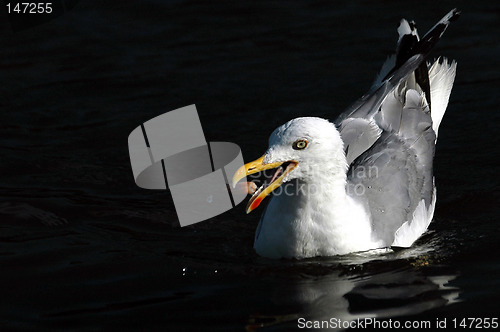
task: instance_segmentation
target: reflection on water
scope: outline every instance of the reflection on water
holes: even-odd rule
[[[382,254],[376,251],[354,256],[350,264],[344,265],[348,258],[342,257],[342,263],[326,274],[320,273],[326,271],[317,267],[312,269],[309,262],[309,273],[302,273],[302,278],[278,287],[271,293],[271,299],[277,307],[295,305],[299,310],[276,315],[271,312],[251,316],[247,324],[247,331],[266,327],[297,328],[299,321],[318,321],[328,325],[324,330],[331,330],[331,327],[341,327],[351,321],[367,318],[395,318],[415,315],[451,304],[459,302],[460,289],[448,283],[456,278],[456,274],[439,275],[427,273],[420,268],[430,265],[431,257],[424,255],[416,255],[410,258],[411,253],[393,253],[389,250]]]

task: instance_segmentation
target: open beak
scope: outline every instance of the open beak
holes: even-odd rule
[[[249,201],[246,208],[246,212],[249,213],[260,205],[263,199],[267,196],[274,190],[281,185],[285,176],[298,166],[298,162],[296,161],[279,162],[264,164],[264,155],[261,158],[246,164],[238,169],[234,175],[232,183],[234,187],[239,180],[249,175],[271,169],[278,168],[270,182],[263,185],[255,192]]]

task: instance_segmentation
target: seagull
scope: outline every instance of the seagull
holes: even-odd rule
[[[420,39],[413,21],[401,20],[398,29],[399,37],[395,54],[387,58],[370,90],[339,116],[335,122],[315,117],[304,117],[292,119],[272,132],[267,150],[262,157],[241,167],[233,176],[233,187],[249,175],[270,169],[276,169],[273,177],[252,194],[247,206],[247,214],[257,208],[264,198],[273,192],[272,197],[262,215],[255,235],[254,248],[259,255],[270,258],[293,258],[300,259],[319,256],[332,256],[384,248],[410,247],[427,229],[433,217],[436,200],[436,190],[433,173],[433,160],[439,126],[447,107],[456,72],[456,62],[441,57],[429,64],[424,60],[451,22],[458,18],[461,12],[454,8]]]

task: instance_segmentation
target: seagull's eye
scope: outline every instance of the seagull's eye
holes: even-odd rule
[[[300,140],[295,141],[292,146],[294,150],[301,150],[306,148],[308,144],[308,141],[304,139],[300,139]]]

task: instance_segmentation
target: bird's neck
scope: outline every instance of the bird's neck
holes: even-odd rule
[[[321,255],[334,255],[357,251],[365,245],[371,245],[371,231],[368,218],[363,208],[355,203],[346,193],[346,166],[339,164],[330,164],[328,168],[316,173],[314,176],[283,184],[284,189],[271,200],[263,217],[256,236],[255,248],[259,254],[269,257],[309,257]]]
[[[300,195],[298,198],[304,208],[310,211],[311,218],[307,221],[314,226],[322,226],[331,228],[339,226],[344,223],[347,216],[344,212],[348,204],[348,197],[346,191],[346,173],[345,168],[340,165],[330,165],[327,170],[317,172],[314,177],[299,181],[298,185],[303,187],[303,191],[299,191]]]

